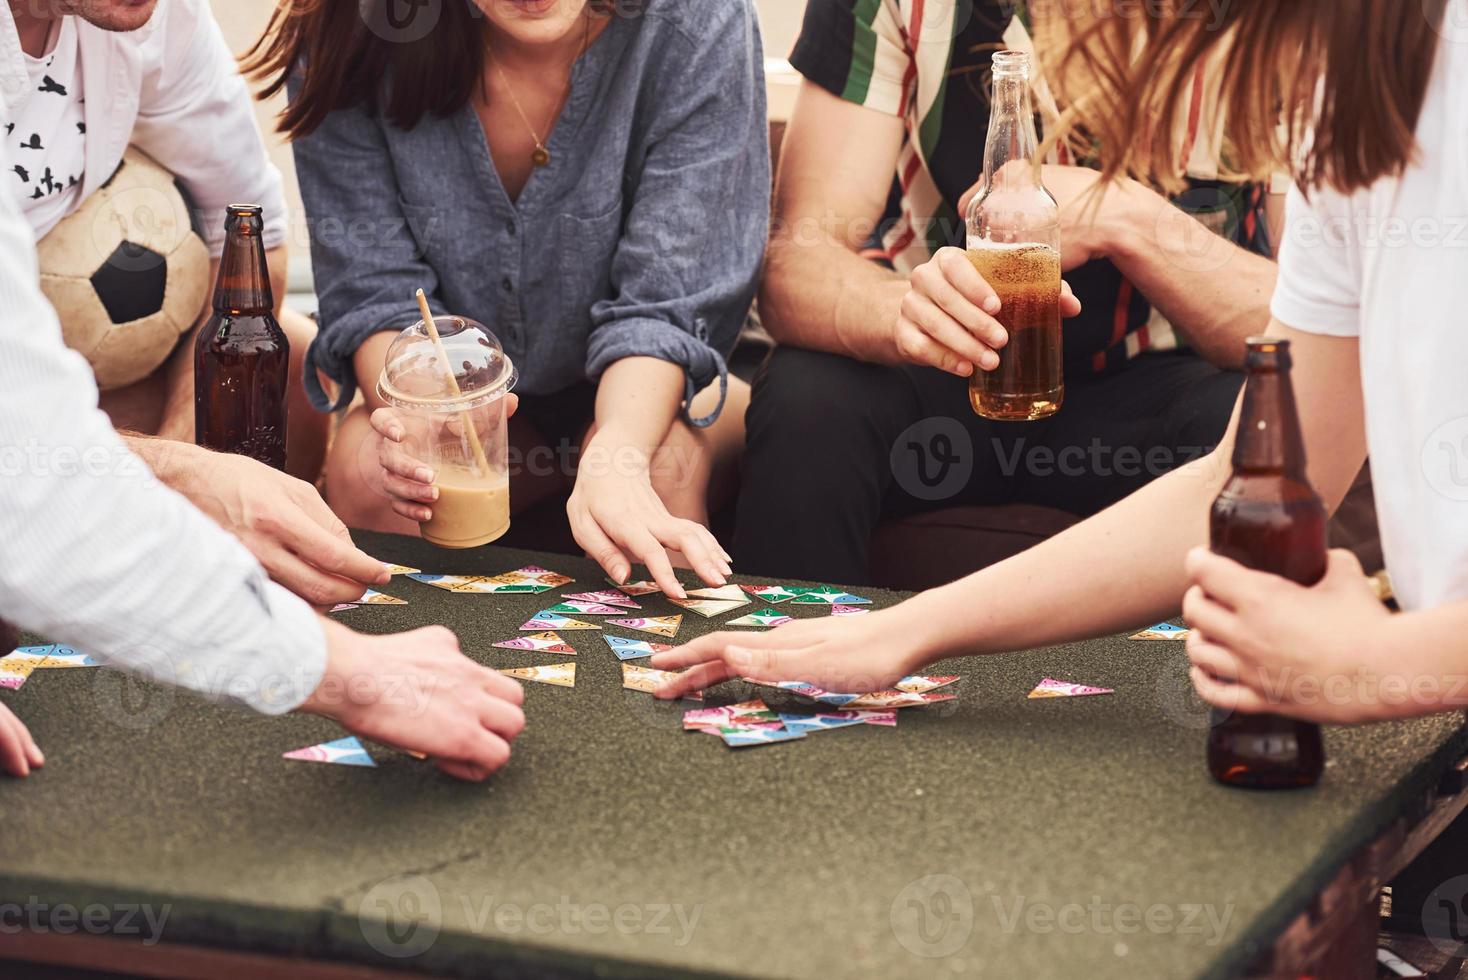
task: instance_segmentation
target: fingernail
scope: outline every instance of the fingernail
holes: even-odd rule
[[[429,488],[429,499],[433,501],[438,501],[440,494],[439,489],[435,486]]]
[[[975,369],[970,362],[963,361],[958,363],[958,374],[963,377],[970,377]]]
[[[679,584],[675,589],[675,597],[682,599],[687,599],[688,597],[686,590]]]
[[[983,308],[989,315],[997,314],[1000,310],[1002,306],[1001,300],[996,296],[991,295],[985,302]]]
[[[993,370],[997,368],[999,364],[999,360],[998,356],[991,353],[983,356],[983,367],[988,370]]]
[[[430,484],[434,482],[434,473],[430,468],[422,467],[416,471],[415,476],[416,480],[421,483]]]

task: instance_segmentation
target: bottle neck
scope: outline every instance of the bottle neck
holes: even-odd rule
[[[1249,366],[1232,464],[1236,473],[1275,474],[1302,480],[1306,479],[1306,455],[1287,361],[1280,363]]]
[[[263,222],[259,216],[241,216],[230,214],[226,224],[226,240],[213,299],[214,312],[241,315],[268,315],[274,312],[274,301],[263,240]]]
[[[1028,72],[996,72],[993,83],[991,113],[987,135],[984,163],[984,183],[986,187],[1013,189],[1038,185],[1036,169],[1032,166],[1009,166],[1015,163],[1033,163],[1038,154],[1038,142]]]

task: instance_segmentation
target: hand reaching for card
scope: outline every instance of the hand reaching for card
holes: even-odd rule
[[[328,640],[328,666],[324,678],[300,710],[331,718],[356,735],[403,750],[425,754],[445,773],[469,781],[482,781],[510,760],[511,744],[524,728],[523,689],[514,681],[465,657],[454,634],[444,627],[430,627],[398,635],[364,636],[328,620],[321,620]]]
[[[44,756],[24,724],[4,705],[0,703],[0,771],[15,777],[27,777],[33,768],[41,768],[44,764]]]
[[[707,635],[677,649],[653,656],[650,665],[659,670],[683,671],[678,678],[657,692],[659,698],[675,698],[738,677],[764,682],[801,681],[829,691],[856,694],[888,689],[924,664],[913,630],[907,625],[900,607],[857,617],[837,617],[791,622],[764,633],[724,632]]]
[[[380,488],[388,497],[393,511],[403,517],[421,523],[431,520],[433,515],[431,504],[438,499],[438,489],[433,485],[437,475],[427,463],[416,458],[408,449],[408,432],[403,418],[393,408],[379,408],[370,415],[370,423],[375,432],[376,454],[379,471],[368,479],[369,485]],[[513,416],[519,405],[519,397],[511,393],[504,395],[506,418]],[[447,415],[439,424],[457,427],[460,423],[457,415]]]

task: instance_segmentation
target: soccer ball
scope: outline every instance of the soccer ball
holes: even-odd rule
[[[57,311],[66,344],[88,358],[100,389],[120,388],[148,377],[162,365],[199,317],[209,290],[210,259],[204,241],[192,223],[189,203],[172,175],[136,148],[130,148],[112,178],[46,235],[38,247],[42,289]]]

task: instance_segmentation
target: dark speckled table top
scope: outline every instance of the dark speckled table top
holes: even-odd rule
[[[597,632],[566,633],[579,663],[575,689],[527,684],[528,725],[510,766],[487,785],[462,785],[409,758],[374,747],[378,769],[285,762],[281,753],[342,734],[313,717],[259,718],[138,683],[109,670],[47,670],[1,698],[28,723],[48,754],[48,766],[30,780],[0,782],[0,903],[154,903],[168,909],[164,941],[282,952],[442,973],[916,977],[1221,976],[1240,970],[1360,846],[1397,815],[1465,749],[1458,716],[1326,733],[1331,765],[1318,788],[1276,795],[1215,786],[1202,764],[1205,714],[1189,693],[1182,644],[1109,639],[1043,651],[949,661],[941,670],[962,675],[957,702],[902,713],[896,730],[865,726],[816,734],[792,744],[737,750],[680,728],[681,709],[620,688],[620,667]],[[405,539],[363,534],[357,540],[376,556],[438,572],[499,573],[533,561],[577,577],[577,585],[540,596],[458,596],[402,578],[381,589],[410,603],[339,613],[350,626],[375,633],[446,623],[476,659],[502,667],[557,661],[490,647],[559,593],[604,587],[587,561],[492,548],[454,555]],[[1115,688],[1110,696],[1027,701],[1026,693],[1044,676]],[[687,614],[680,641],[719,624]],[[646,615],[677,612],[660,597],[646,598]],[[710,692],[713,705],[745,694],[731,687]],[[862,589],[880,607],[901,597]],[[805,617],[824,608],[781,606]]]

